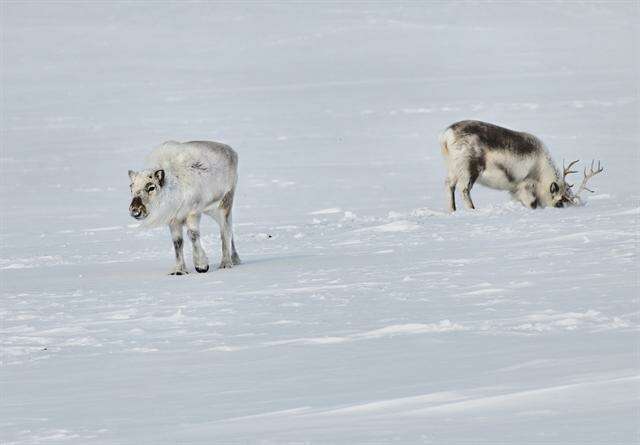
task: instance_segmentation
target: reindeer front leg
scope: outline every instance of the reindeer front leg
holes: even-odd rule
[[[183,222],[172,222],[169,226],[172,238],[174,249],[175,250],[176,264],[174,271],[169,274],[171,275],[183,275],[188,273],[186,269],[183,252]]]
[[[535,192],[535,185],[532,181],[525,180],[519,184],[514,192],[512,192],[512,196],[517,200],[523,205],[528,208],[532,209],[536,209],[539,205],[539,201]]]
[[[200,241],[200,224],[201,214],[192,214],[187,217],[186,223],[188,235],[192,243],[193,251],[193,260],[196,271],[200,273],[206,273],[209,269],[208,259]]]

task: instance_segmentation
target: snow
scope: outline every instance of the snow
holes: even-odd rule
[[[2,2],[2,74],[0,312],[1,366],[0,439],[6,444],[343,443],[637,443],[640,386],[638,233],[640,209],[637,3],[329,3],[53,3]],[[167,275],[174,263],[168,230],[141,231],[129,216],[128,169],[140,168],[150,149],[168,140],[217,140],[232,145],[240,155],[240,179],[233,220],[242,266],[220,271],[176,277]],[[556,159],[601,159],[606,170],[590,184],[596,190],[583,207],[530,211],[509,200],[509,195],[477,187],[472,191],[478,210],[445,214],[444,171],[436,136],[448,124],[469,117],[535,133],[545,141]],[[203,243],[214,266],[220,258],[216,223],[203,221]]]

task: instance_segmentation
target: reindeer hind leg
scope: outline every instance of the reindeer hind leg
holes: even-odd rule
[[[233,202],[235,191],[236,190],[232,190],[226,194],[221,204],[221,208],[223,209],[223,216],[226,220],[225,222],[228,229],[231,240],[231,258],[233,265],[237,265],[241,264],[241,260],[235,246],[235,237],[233,231],[233,220],[232,216],[233,212]]]
[[[447,201],[448,209],[451,212],[456,212],[455,193],[456,184],[457,180],[455,178],[447,177],[445,181],[445,193]]]
[[[234,190],[227,192],[216,209],[211,211],[211,216],[218,222],[220,229],[222,248],[222,256],[220,266],[220,268],[230,268],[234,265],[240,264],[240,259],[235,248],[235,244],[233,239],[232,220],[232,209],[234,193]]]
[[[461,192],[464,203],[468,209],[476,209],[471,197],[470,193],[477,179],[481,172],[481,168],[479,163],[472,159],[467,164],[461,175],[459,176],[457,184],[462,188]]]

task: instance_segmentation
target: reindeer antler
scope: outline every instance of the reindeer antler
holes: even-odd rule
[[[600,161],[598,161],[597,167],[594,167],[595,161],[592,161],[589,170],[585,167],[584,172],[584,177],[579,187],[575,193],[570,189],[574,186],[565,182],[565,193],[564,197],[565,201],[573,205],[581,205],[582,201],[579,195],[584,189],[592,193],[594,192],[585,186],[590,178],[602,172],[603,168],[600,163]],[[571,173],[578,173],[575,171],[571,171],[570,168],[578,162],[577,160],[570,163],[568,167],[564,168],[564,161],[563,163],[564,177]]]
[[[566,179],[567,175],[574,173],[577,173],[577,171],[571,169],[575,164],[579,162],[579,160],[575,160],[571,162],[570,163],[566,168],[564,165],[564,159],[563,161],[563,180],[566,184]],[[571,189],[572,185],[566,185]]]
[[[580,186],[575,194],[576,197],[584,190],[594,193],[593,191],[586,187],[586,185],[589,179],[603,171],[603,167],[601,165],[600,161],[598,161],[597,167],[594,169],[595,160],[592,160],[589,170],[588,172],[585,166],[584,173],[584,177]]]

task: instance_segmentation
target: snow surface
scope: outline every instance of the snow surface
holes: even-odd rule
[[[532,3],[280,4],[2,2],[1,300],[1,374],[0,439],[4,444],[419,443],[599,444],[638,443],[640,395],[638,225],[640,213],[638,3]],[[244,264],[233,270],[167,277],[174,261],[168,230],[139,231],[129,216],[128,168],[139,168],[151,148],[166,140],[212,139],[231,144],[240,154],[240,175],[235,214],[237,245]],[[448,123],[469,117],[539,134],[557,160],[601,158],[607,170],[591,183],[596,190],[585,207],[531,211],[509,201],[509,195],[477,187],[473,192],[478,211],[444,214],[443,170],[436,136]],[[206,219],[204,242],[213,264],[220,260],[217,228]]]

